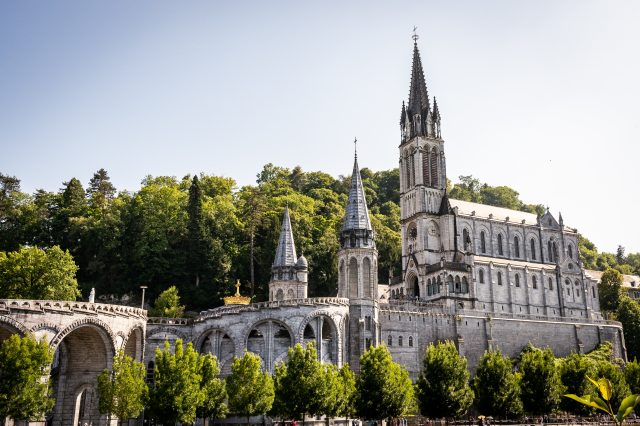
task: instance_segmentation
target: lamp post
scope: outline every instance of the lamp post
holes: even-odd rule
[[[140,289],[142,289],[142,295],[141,308],[144,309],[145,291],[148,287],[149,286],[140,286]]]

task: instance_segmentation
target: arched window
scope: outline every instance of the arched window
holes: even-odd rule
[[[482,269],[481,268],[478,272],[479,281],[480,283],[484,283],[484,270]]]
[[[405,157],[404,163],[405,173],[405,177],[406,187],[408,190],[411,186],[411,181],[410,162],[409,158],[410,158],[409,154],[406,154]]]
[[[372,292],[372,273],[371,262],[369,258],[365,257],[362,264],[363,266],[363,280],[362,278],[364,297],[369,298],[373,297]]]
[[[553,280],[550,276],[548,280],[549,290],[553,290]]]
[[[409,336],[409,340],[408,341],[409,347],[413,347],[413,337],[411,336]]]
[[[516,236],[514,238],[514,247],[515,257],[518,258],[520,257],[520,251],[519,238],[520,237]]]
[[[480,237],[481,251],[483,254],[486,253],[486,241],[485,232],[483,231],[481,231]]]
[[[437,281],[437,288],[436,293],[438,293],[442,292],[442,280],[440,276],[438,276]]]
[[[411,154],[409,158],[410,172],[410,183],[413,187],[415,184],[415,154]]]
[[[392,346],[393,339],[391,335],[388,336],[387,346],[390,347]]]
[[[537,289],[537,276],[533,275],[535,276],[532,276],[532,285],[533,289]]]
[[[500,272],[499,271],[497,275],[498,279],[498,285],[502,285],[502,273]]]
[[[592,293],[592,298],[594,298],[595,299],[596,297],[596,293],[595,286],[593,286],[591,287]]]
[[[549,262],[553,262],[554,261],[553,254],[552,245],[551,241],[548,241],[548,248],[547,246],[548,252],[548,256]]]
[[[553,256],[555,261],[559,260],[558,259],[558,254],[557,245],[555,241],[553,243]]]
[[[532,260],[536,260],[536,248],[535,241],[532,237],[530,240],[531,256]]]
[[[503,241],[502,234],[498,234],[497,242],[498,244],[498,254],[502,256],[503,254]]]
[[[469,236],[469,231],[465,228],[463,231],[463,246],[465,251],[471,251],[471,240]]]
[[[440,187],[438,179],[438,154],[436,149],[435,147],[432,149],[430,161],[431,159],[431,186],[435,188],[439,188]]]
[[[515,285],[516,287],[520,287],[520,277],[518,273],[516,273],[515,276]]]
[[[462,293],[466,293],[465,294],[469,292],[469,289],[467,277],[463,277],[462,279],[461,288]]]
[[[569,258],[573,259],[573,247],[570,243],[568,246],[568,252]]]
[[[353,298],[357,298],[359,296],[358,291],[358,267],[356,258],[351,258],[349,262],[349,297]]]
[[[447,278],[447,282],[449,294],[454,292],[454,284],[453,277],[454,276],[450,275]]]
[[[461,283],[460,278],[461,277],[457,276],[455,278],[455,293],[460,293],[461,291]]]
[[[398,338],[398,346],[403,346],[403,338],[404,337],[400,336]]]
[[[430,183],[429,162],[429,152],[430,151],[426,150],[422,152],[422,166],[423,184],[427,186],[430,186],[431,182]]]

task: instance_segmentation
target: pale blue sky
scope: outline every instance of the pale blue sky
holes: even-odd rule
[[[104,166],[118,189],[137,190],[144,175],[175,175],[202,172],[234,177],[240,185],[252,183],[264,163],[342,174],[351,173],[353,136],[358,136],[360,165],[377,170],[397,167],[400,105],[408,93],[412,47],[411,28],[417,24],[429,92],[439,99],[449,178],[469,173],[493,185],[504,184],[520,190],[523,201],[548,204],[554,214],[561,210],[566,224],[576,227],[602,250],[613,251],[619,243],[631,251],[640,251],[638,160],[640,156],[640,2],[632,1],[361,1],[235,1],[64,1],[48,2],[8,0],[0,3],[0,172],[20,177],[24,190],[57,190],[68,178],[77,177],[86,185],[93,172]]]

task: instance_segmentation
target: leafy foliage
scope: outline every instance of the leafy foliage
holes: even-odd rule
[[[633,361],[626,364],[624,368],[625,379],[630,389],[630,392],[634,394],[640,394],[640,365],[635,358]]]
[[[422,369],[416,384],[417,396],[421,414],[430,417],[457,417],[464,414],[473,402],[474,394],[469,385],[469,379],[470,375],[467,369],[467,360],[459,355],[458,351],[452,341],[435,344],[431,344],[427,347],[423,361]]]
[[[180,299],[177,288],[175,286],[171,286],[166,290],[162,292],[154,302],[154,306],[150,313],[153,316],[172,318],[179,318],[183,316],[184,310],[184,306],[180,305]]]
[[[21,247],[18,251],[5,253],[0,251],[0,297],[7,298],[73,300],[80,295],[75,276],[77,267],[68,251],[64,253],[57,245],[45,251],[34,247]]]
[[[602,275],[598,288],[600,305],[601,310],[614,311],[618,308],[622,294],[622,285],[623,279],[621,273],[615,269],[608,268]]]
[[[102,414],[114,415],[121,420],[137,417],[141,413],[145,406],[148,398],[148,390],[145,380],[145,369],[143,364],[135,361],[129,356],[120,351],[116,355],[113,360],[113,366],[111,371],[105,369],[98,377],[97,387],[99,396],[99,409]]]
[[[559,404],[561,395],[564,391],[560,376],[555,364],[555,357],[550,349],[540,349],[531,347],[522,354],[518,367],[521,374],[520,389],[521,387],[521,398],[525,412],[535,415],[540,415],[552,412],[556,410]]]
[[[43,418],[46,413],[54,407],[54,400],[50,396],[51,391],[49,380],[43,381],[42,377],[48,377],[49,369],[54,356],[45,340],[37,341],[30,335],[23,337],[14,334],[0,344],[0,419],[10,417],[16,420],[27,420]]]
[[[591,394],[594,390],[593,385],[588,379],[589,376],[595,376],[597,369],[596,363],[591,359],[586,356],[577,354],[572,354],[561,360],[559,365],[561,380],[567,392],[571,394],[582,395]],[[562,410],[582,415],[587,415],[591,414],[593,410],[587,406],[577,404],[572,400],[566,399],[562,399],[560,405]]]
[[[520,415],[523,409],[520,397],[520,386],[518,377],[513,371],[512,361],[507,357],[503,356],[499,351],[486,351],[477,368],[476,375],[474,379],[474,388],[476,396],[476,405],[479,412],[486,415],[506,417],[515,417]]]
[[[226,382],[227,391],[229,396],[229,410],[233,413],[240,415],[249,417],[255,415],[266,414],[272,407],[274,400],[274,384],[271,376],[267,373],[261,371],[261,362],[259,356],[250,352],[246,352],[242,358],[235,358],[231,367],[231,374],[227,377]]]
[[[199,355],[199,369],[202,377],[200,385],[203,396],[203,400],[201,404],[197,409],[197,414],[199,418],[211,418],[220,419],[225,417],[228,411],[226,403],[227,395],[225,381],[219,378],[220,370],[219,364],[216,358],[210,354]]]
[[[377,419],[394,418],[406,415],[415,410],[415,400],[414,389],[408,374],[404,368],[393,361],[386,346],[369,347],[360,359],[361,372],[357,382],[357,389],[358,395],[356,405],[357,416],[368,419]]]

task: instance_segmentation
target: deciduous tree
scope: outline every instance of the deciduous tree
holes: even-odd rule
[[[154,306],[150,313],[153,316],[169,318],[181,318],[184,312],[184,306],[180,304],[180,297],[178,293],[178,289],[173,285],[166,290],[162,292],[154,302]]]
[[[135,361],[129,356],[120,351],[116,355],[113,360],[113,366],[111,371],[105,369],[98,377],[99,410],[103,414],[112,415],[121,420],[124,420],[136,417],[141,413],[145,406],[148,398],[148,390],[145,380],[146,372],[143,364]]]
[[[631,360],[640,356],[640,306],[637,301],[625,296],[621,300],[616,311],[617,320],[622,323],[624,335],[628,356]]]
[[[230,411],[239,415],[246,416],[248,422],[250,416],[266,414],[271,408],[274,401],[274,386],[273,381],[268,373],[261,371],[261,362],[259,356],[250,352],[245,352],[244,357],[234,359],[231,369],[231,374],[227,377],[226,382],[227,391],[229,396],[228,402]]]
[[[215,357],[210,354],[206,354],[199,357],[201,381],[201,389],[203,393],[203,399],[202,403],[197,410],[197,414],[199,418],[207,419],[211,418],[218,419],[224,418],[228,412],[228,408],[226,404],[227,395],[225,381],[219,378],[220,370],[219,363]]]
[[[550,349],[541,349],[530,346],[521,356],[518,367],[521,374],[521,379],[520,383],[521,395],[524,411],[534,415],[540,415],[550,413],[556,410],[560,401],[561,396],[564,391],[559,372],[555,364],[555,357]]]
[[[600,282],[598,285],[600,306],[601,310],[614,311],[618,308],[622,294],[622,274],[615,269],[609,268],[602,274]]]
[[[519,416],[522,412],[522,403],[520,397],[520,384],[517,376],[513,371],[512,361],[507,357],[503,356],[499,350],[495,351],[486,351],[477,368],[474,380],[474,387],[476,398],[476,404],[480,413],[487,415],[505,417],[512,417]]]

